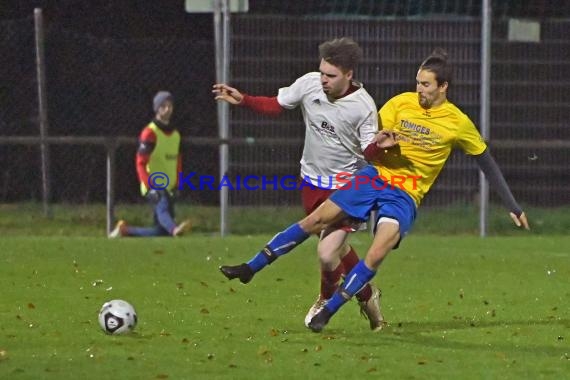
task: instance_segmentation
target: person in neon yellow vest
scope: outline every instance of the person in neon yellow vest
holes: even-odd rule
[[[177,187],[178,177],[177,173],[181,172],[180,133],[170,122],[174,110],[173,97],[169,91],[159,91],[153,99],[153,109],[155,113],[155,117],[142,131],[139,137],[139,144],[136,157],[136,167],[140,185],[141,195],[151,203],[153,208],[154,225],[150,227],[141,227],[129,226],[124,220],[120,220],[113,231],[109,234],[109,238],[115,238],[129,236],[138,237],[161,236],[178,236],[192,228],[189,220],[176,225],[174,218],[174,193]]]

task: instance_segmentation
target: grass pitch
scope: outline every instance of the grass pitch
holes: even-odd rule
[[[418,379],[508,379],[567,378],[570,368],[570,319],[568,305],[570,298],[570,236],[533,236],[522,233],[518,236],[493,238],[411,236],[385,261],[374,281],[383,289],[384,314],[391,325],[379,333],[371,333],[355,302],[345,305],[320,335],[311,332],[302,325],[305,314],[317,295],[319,281],[314,238],[261,272],[247,285],[225,279],[218,271],[219,264],[243,262],[262,246],[270,235],[221,238],[202,235],[174,238],[108,240],[94,237],[3,237],[0,241],[0,379],[318,379],[367,378]],[[133,334],[125,336],[106,336],[97,324],[98,309],[105,301],[117,298],[128,300],[136,307],[140,322]],[[371,239],[364,232],[351,237],[353,245],[362,257]]]

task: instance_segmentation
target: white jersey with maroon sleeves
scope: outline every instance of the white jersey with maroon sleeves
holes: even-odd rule
[[[375,102],[360,83],[353,82],[359,89],[342,98],[330,101],[322,88],[319,72],[313,72],[305,75],[296,80],[291,86],[280,88],[277,99],[282,108],[291,109],[300,105],[306,129],[304,147],[301,161],[301,176],[306,179],[310,179],[311,183],[321,188],[335,188],[339,183],[335,176],[340,173],[353,173],[365,164],[363,153],[364,149],[373,142],[374,137],[378,130],[377,112]]]

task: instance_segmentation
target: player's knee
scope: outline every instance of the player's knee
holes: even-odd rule
[[[312,213],[306,217],[299,223],[301,228],[306,232],[313,234],[317,234],[321,231],[326,228],[326,224],[323,218],[317,213]]]
[[[328,244],[324,244],[320,242],[317,248],[317,252],[319,259],[321,263],[328,263],[334,261],[338,261],[343,256],[342,253],[343,248],[336,245]]]
[[[333,260],[333,256],[331,251],[329,251],[322,249],[318,249],[317,251],[320,265],[323,267],[327,267],[331,266],[329,265]]]

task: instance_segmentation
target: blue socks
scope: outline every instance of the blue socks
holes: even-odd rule
[[[327,303],[325,307],[333,314],[337,312],[344,303],[345,303],[357,293],[373,278],[376,273],[375,271],[371,270],[365,265],[363,260],[361,260],[346,277],[344,282]]]
[[[283,255],[289,252],[298,245],[305,241],[310,235],[301,229],[301,228],[297,222],[283,231],[275,235],[262,251],[261,251],[249,261],[247,263],[254,273],[259,271],[282,255]]]

